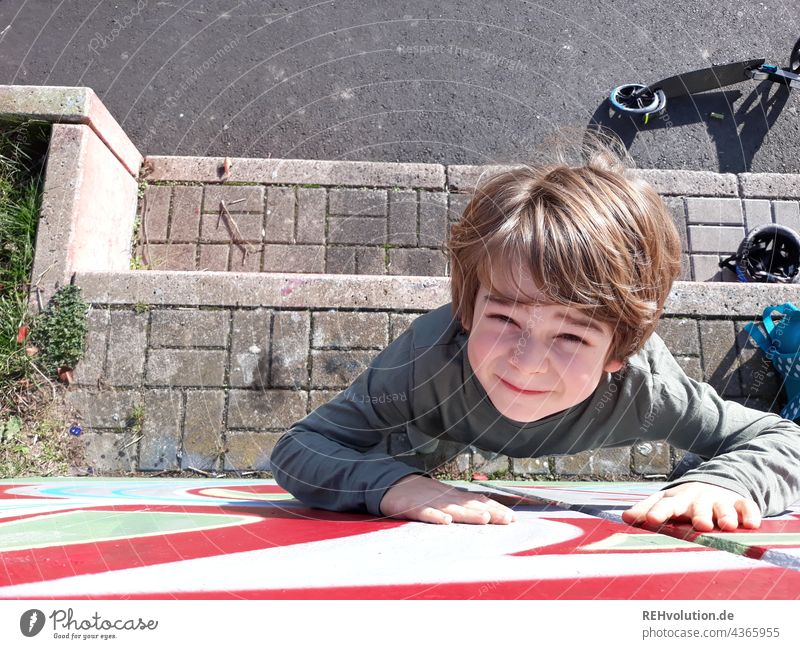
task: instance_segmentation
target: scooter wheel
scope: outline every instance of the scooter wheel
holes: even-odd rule
[[[614,108],[622,112],[633,114],[648,114],[657,113],[664,109],[666,102],[666,96],[662,90],[653,90],[642,84],[622,84],[611,91],[609,99]]]
[[[790,62],[789,67],[792,72],[796,73],[800,73],[800,40],[799,38],[794,47],[790,56]]]

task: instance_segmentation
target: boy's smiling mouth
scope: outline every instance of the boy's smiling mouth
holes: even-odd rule
[[[526,390],[519,388],[513,384],[506,381],[501,377],[497,376],[503,384],[510,389],[518,393],[530,395],[544,394],[548,391],[540,391]]]

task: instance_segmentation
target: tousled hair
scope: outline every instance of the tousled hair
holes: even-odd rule
[[[673,283],[681,273],[681,242],[665,203],[652,186],[636,176],[620,142],[606,134],[584,133],[580,163],[572,164],[567,161],[569,153],[552,146],[556,161],[504,170],[480,181],[459,221],[453,225],[446,247],[449,258],[453,314],[466,327],[472,320],[480,284],[499,295],[498,284],[516,287],[516,295],[505,295],[509,300],[526,300],[517,280],[521,271],[528,273],[547,299],[556,304],[579,308],[595,319],[610,324],[614,335],[606,360],[624,361],[641,349],[657,325]]]

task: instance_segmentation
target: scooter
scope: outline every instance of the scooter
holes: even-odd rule
[[[793,48],[789,67],[783,68],[776,65],[767,63],[765,58],[752,59],[695,70],[667,78],[649,85],[634,83],[624,84],[616,87],[611,91],[609,99],[614,108],[623,113],[638,115],[643,115],[646,124],[650,115],[657,114],[665,110],[668,98],[678,97],[737,84],[749,78],[756,81],[766,80],[785,85],[790,89],[800,87],[800,39]]]

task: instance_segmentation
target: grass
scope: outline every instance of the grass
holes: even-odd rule
[[[68,433],[68,413],[63,401],[64,389],[48,377],[48,371],[37,362],[37,356],[26,333],[35,327],[35,319],[26,306],[30,284],[50,128],[48,123],[30,121],[14,123],[0,122],[0,479],[22,475],[48,475],[66,472],[76,458],[77,446]]]

